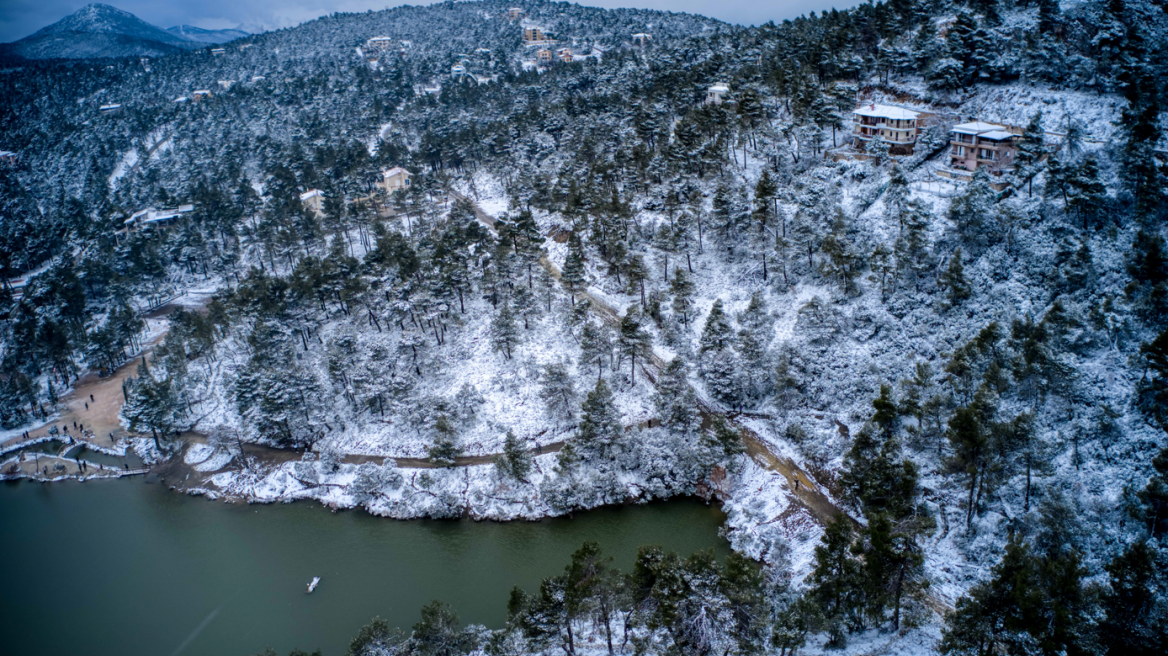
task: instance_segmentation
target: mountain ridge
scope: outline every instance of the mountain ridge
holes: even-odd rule
[[[239,30],[205,30],[189,26],[179,26],[166,30],[148,23],[133,14],[109,5],[92,3],[58,21],[39,30],[24,38],[2,46],[4,53],[26,59],[78,59],[147,56],[153,57],[203,47],[208,44],[225,42],[247,35]]]
[[[188,41],[212,44],[225,43],[240,38],[250,36],[251,32],[236,28],[211,30],[189,25],[180,25],[168,28],[164,31]]]

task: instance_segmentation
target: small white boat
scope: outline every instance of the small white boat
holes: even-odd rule
[[[315,590],[318,585],[320,581],[320,577],[313,577],[313,578],[307,587],[307,593],[311,593]]]

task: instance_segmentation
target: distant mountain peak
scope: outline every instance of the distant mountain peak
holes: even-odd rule
[[[201,43],[189,40],[150,24],[130,13],[109,5],[93,3],[19,41],[9,44],[7,51],[29,59],[71,59],[100,57],[155,56],[201,47]]]
[[[94,33],[108,33],[121,34],[140,31],[146,33],[165,32],[130,13],[112,6],[93,2],[59,21],[41,29],[31,36],[67,32]]]

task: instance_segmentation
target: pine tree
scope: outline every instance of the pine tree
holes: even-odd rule
[[[841,514],[827,526],[821,544],[815,548],[815,567],[809,578],[809,597],[818,610],[819,629],[830,634],[829,646],[836,648],[846,647],[846,630],[859,630],[863,625],[863,576],[860,562],[852,556],[853,533],[850,519]]]
[[[569,250],[561,277],[561,281],[568,291],[574,306],[576,299],[576,295],[586,287],[586,280],[585,261],[582,243],[576,231],[573,231],[569,239]]]
[[[597,365],[598,379],[602,377],[604,362],[612,357],[612,343],[607,327],[589,322],[584,324],[581,335],[581,357],[580,364],[585,365]]]
[[[1001,561],[994,569],[992,580],[974,586],[967,595],[959,600],[953,613],[949,616],[940,647],[942,654],[1086,654],[1092,652],[1095,607],[1083,587],[1084,570],[1076,551],[1034,554],[1027,545],[1011,540]]]
[[[977,245],[987,241],[993,227],[991,221],[995,212],[996,193],[992,189],[986,167],[979,167],[963,193],[952,201],[948,213],[948,218],[956,224],[964,242],[968,245]]]
[[[1106,188],[1100,180],[1098,163],[1096,157],[1090,156],[1083,159],[1068,182],[1070,193],[1068,209],[1078,214],[1082,221],[1082,227],[1085,232],[1088,226],[1102,211],[1106,201]]]
[[[620,420],[620,416],[615,407],[612,394],[605,381],[601,378],[582,404],[582,414],[576,438],[581,456],[587,458],[598,457],[608,459],[618,450],[622,440],[623,429]]]
[[[635,294],[639,292],[641,299],[642,308],[646,305],[645,282],[648,278],[648,270],[641,255],[629,256],[626,268],[627,286],[628,293]]]
[[[1061,14],[1058,0],[1039,0],[1038,5],[1039,9],[1038,30],[1039,34],[1051,34],[1059,24]]]
[[[677,267],[670,285],[670,291],[672,295],[672,310],[674,314],[680,316],[684,324],[688,327],[688,318],[693,309],[693,295],[695,291],[695,285],[685,271]]]
[[[1147,317],[1163,316],[1168,310],[1168,249],[1163,238],[1157,234],[1141,229],[1137,233],[1129,253],[1130,258],[1127,268],[1132,280],[1125,289],[1125,293]]]
[[[939,278],[939,282],[942,287],[948,289],[948,298],[951,306],[955,306],[968,299],[972,296],[972,290],[965,278],[960,248],[956,248],[951,256],[949,265]]]
[[[777,202],[776,196],[778,188],[768,170],[764,169],[756,184],[755,191],[755,207],[754,214],[760,225],[760,230],[765,229],[769,218],[774,214],[776,208],[772,206]]]
[[[1136,542],[1104,566],[1110,577],[1110,589],[1103,597],[1103,605],[1106,615],[1100,627],[1099,641],[1108,654],[1130,654],[1134,656],[1151,656],[1164,653],[1168,646],[1168,602],[1162,596],[1168,584],[1168,563],[1163,563],[1147,542]]]
[[[429,457],[430,461],[445,467],[451,467],[462,454],[462,450],[457,441],[456,431],[450,420],[444,413],[437,417],[434,425],[435,437],[434,443],[429,450]]]
[[[438,601],[434,601],[422,607],[420,621],[414,625],[410,641],[411,652],[421,656],[449,656],[465,653],[476,645],[472,633],[460,631],[458,617],[450,606]]]
[[[1040,171],[1041,161],[1045,155],[1045,133],[1042,126],[1042,114],[1041,110],[1033,115],[1018,142],[1018,149],[1014,161],[1020,179],[1026,182],[1028,187],[1028,195],[1032,197],[1032,185],[1033,179]]]
[[[631,381],[635,383],[636,360],[638,356],[647,356],[651,351],[651,337],[642,327],[638,317],[631,308],[621,320],[618,344],[622,356],[630,359],[630,369]]]
[[[949,422],[948,439],[954,450],[953,456],[947,464],[951,471],[963,473],[967,476],[968,499],[967,504],[967,529],[971,524],[975,511],[975,495],[985,464],[989,442],[989,437],[986,430],[984,414],[978,403],[956,409]]]
[[[533,294],[527,287],[519,286],[514,289],[512,293],[511,300],[515,313],[523,318],[525,331],[530,329],[530,320],[539,316],[539,309]]]
[[[1146,487],[1137,494],[1143,508],[1138,511],[1139,518],[1146,522],[1150,535],[1156,539],[1168,534],[1168,448],[1164,448],[1154,459],[1152,463],[1155,473],[1150,479]]]
[[[550,414],[556,418],[569,421],[574,417],[577,400],[577,396],[574,385],[574,379],[566,364],[560,362],[545,364],[540,377],[541,386],[539,394],[544,401]]]
[[[505,437],[503,453],[495,460],[496,469],[501,473],[520,482],[527,482],[527,478],[533,466],[533,459],[531,454],[518,439],[511,430],[508,430]]]
[[[509,300],[505,299],[501,305],[491,325],[491,335],[492,343],[496,350],[504,355],[507,360],[511,359],[512,351],[520,339],[514,319]]]
[[[585,616],[593,618],[603,627],[609,655],[613,655],[613,621],[616,617],[620,598],[623,592],[623,581],[611,566],[611,557],[604,557],[598,543],[589,541],[573,554],[563,576],[565,614],[568,623]]]
[[[713,351],[721,351],[727,348],[731,343],[734,333],[724,312],[721,298],[715,300],[708,315],[699,343],[701,354]]]
[[[675,357],[667,366],[659,378],[655,396],[655,402],[659,418],[663,426],[676,433],[687,434],[695,432],[700,424],[697,409],[696,395],[688,382],[687,367],[680,357]]]

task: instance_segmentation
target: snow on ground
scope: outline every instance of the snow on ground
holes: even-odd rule
[[[119,180],[132,170],[139,160],[139,156],[137,148],[132,148],[126,152],[118,162],[108,180],[108,184],[112,188],[116,187]]]

